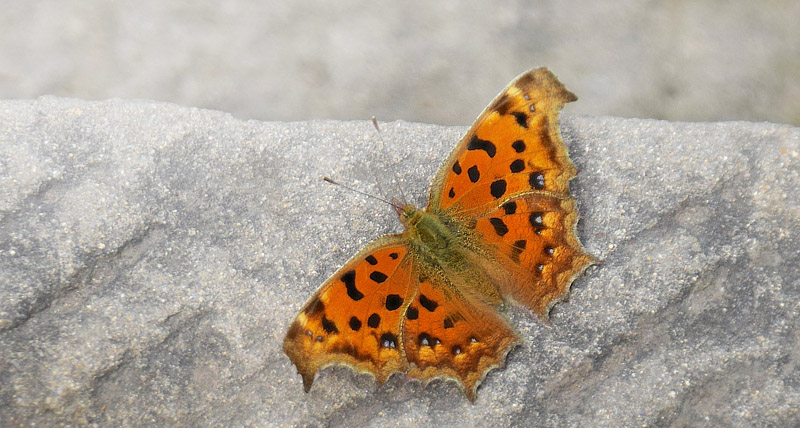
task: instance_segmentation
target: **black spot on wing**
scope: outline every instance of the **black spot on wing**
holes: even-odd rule
[[[360,320],[356,317],[354,316],[350,318],[349,323],[350,328],[354,331],[358,331],[361,328],[362,324]]]
[[[377,259],[372,255],[370,255],[365,258],[365,259],[369,264],[374,266],[375,265],[378,263]]]
[[[430,312],[434,312],[438,306],[437,302],[428,298],[423,294],[420,294],[419,299],[421,305]]]
[[[458,160],[456,160],[452,167],[453,172],[458,175],[459,175],[462,173],[462,169],[460,165]]]
[[[377,283],[383,283],[388,277],[387,275],[383,273],[378,271],[374,271],[369,275],[370,279]]]
[[[407,319],[411,320],[415,320],[418,319],[418,315],[419,315],[418,309],[414,306],[409,306],[407,310],[406,315]]]
[[[525,164],[523,160],[521,159],[516,159],[511,163],[509,168],[512,173],[517,173],[523,171],[525,168]]]
[[[529,175],[529,183],[532,188],[538,190],[545,188],[545,179],[542,173],[534,172]]]
[[[527,121],[528,117],[526,113],[520,112],[513,112],[512,114],[515,118],[520,127],[527,128],[528,128],[528,124]]]
[[[377,328],[380,324],[381,319],[379,315],[377,313],[373,313],[368,319],[367,323],[369,327],[373,328]]]
[[[421,333],[418,338],[418,342],[420,346],[431,346],[432,341],[430,336],[426,333]]]
[[[506,215],[510,215],[515,213],[517,208],[517,204],[513,201],[509,201],[502,205],[502,207],[504,210]]]
[[[498,236],[503,236],[509,232],[507,225],[499,218],[493,217],[488,219],[494,228],[495,232]]]
[[[332,334],[336,334],[340,332],[339,331],[334,322],[328,319],[327,318],[327,317],[323,315],[322,321],[322,325],[323,329],[326,333]]]
[[[356,274],[355,270],[349,270],[340,277],[341,281],[345,284],[348,296],[355,301],[361,300],[364,296],[356,287],[355,280]]]
[[[498,198],[502,197],[505,193],[507,188],[507,183],[504,179],[500,179],[493,182],[490,186],[490,193],[493,197]]]
[[[532,226],[536,229],[542,227],[543,225],[543,213],[539,212],[532,212],[529,216],[529,221]]]
[[[480,178],[480,173],[477,167],[473,165],[473,166],[468,169],[468,176],[471,182],[473,183],[477,182]]]
[[[386,332],[382,335],[380,339],[380,346],[383,348],[392,348],[390,349],[396,348],[397,344],[397,338],[394,334]]]
[[[494,144],[490,141],[480,139],[476,136],[473,136],[468,144],[467,149],[470,150],[481,150],[485,151],[490,158],[494,157],[496,153],[496,148]]]
[[[402,306],[403,300],[399,295],[395,294],[389,294],[386,298],[385,306],[387,310],[395,310]]]
[[[512,147],[517,153],[521,153],[525,150],[526,146],[524,142],[522,140],[518,140],[513,143],[512,142]]]

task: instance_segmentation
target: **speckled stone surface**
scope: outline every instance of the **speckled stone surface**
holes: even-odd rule
[[[23,101],[0,101],[0,425],[5,426],[483,426],[793,426],[800,422],[800,128],[770,123],[684,123],[570,115],[568,106],[562,120],[562,134],[580,174],[571,184],[582,215],[577,232],[589,251],[604,261],[576,280],[570,301],[556,306],[547,325],[518,307],[508,312],[525,343],[509,355],[507,368],[490,373],[471,405],[453,383],[435,382],[425,387],[398,374],[381,388],[368,376],[337,367],[322,371],[309,395],[279,346],[290,321],[317,286],[365,242],[400,227],[389,207],[319,180],[325,174],[361,190],[397,194],[398,187],[418,205],[424,205],[428,181],[465,129],[398,122],[383,124],[383,146],[368,122],[245,122],[223,113],[143,101],[90,102],[48,97]],[[394,168],[400,183],[393,186],[386,170]]]

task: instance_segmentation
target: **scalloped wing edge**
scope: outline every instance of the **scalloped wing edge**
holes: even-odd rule
[[[322,361],[313,361],[293,339],[300,335],[302,328],[299,322],[305,315],[310,305],[317,301],[319,296],[333,278],[337,277],[348,267],[362,258],[384,246],[405,244],[405,239],[402,234],[386,234],[370,242],[352,256],[321,285],[304,304],[298,315],[294,318],[285,336],[282,347],[284,352],[297,369],[297,373],[301,375],[305,392],[309,393],[318,372],[325,368],[339,365],[349,367],[358,373],[364,373],[372,375],[380,385],[387,380],[395,373],[402,373],[408,371],[408,363],[402,346],[398,349],[401,356],[398,360],[399,364],[388,364],[382,369],[378,369],[368,362],[360,361],[345,353],[323,355]]]

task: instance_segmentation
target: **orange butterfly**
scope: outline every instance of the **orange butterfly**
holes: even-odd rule
[[[419,379],[445,378],[455,380],[472,402],[478,386],[489,370],[504,364],[506,354],[519,343],[519,337],[500,310],[505,298],[521,303],[545,319],[552,305],[566,296],[572,280],[593,261],[574,234],[578,215],[567,185],[576,173],[559,133],[558,114],[564,103],[577,100],[546,67],[522,73],[487,107],[441,167],[431,185],[429,202],[424,211],[410,205],[396,207],[405,232],[383,236],[367,245],[321,286],[290,326],[282,347],[302,376],[305,389],[308,393],[317,372],[328,365],[345,364],[357,371],[373,374],[380,385],[397,371]]]

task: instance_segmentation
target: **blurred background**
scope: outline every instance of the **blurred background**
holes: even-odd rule
[[[570,114],[609,115],[687,121],[749,120],[800,124],[800,0],[734,1],[504,1],[482,2],[446,1],[210,1],[0,0],[0,99],[12,99],[54,95],[96,100],[119,97],[157,100],[230,112],[239,118],[265,120],[366,119],[375,114],[381,120],[404,120],[451,125],[467,125],[512,78],[531,67],[546,65],[581,99],[567,108]]]

